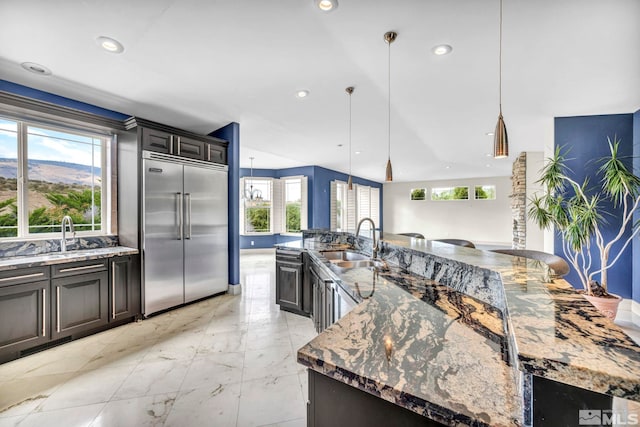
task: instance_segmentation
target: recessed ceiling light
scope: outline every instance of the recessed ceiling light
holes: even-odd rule
[[[296,96],[299,98],[304,98],[308,96],[309,95],[309,91],[307,90],[300,90],[296,92]]]
[[[488,168],[489,168],[492,166],[489,164],[484,165]]]
[[[494,132],[486,132],[485,135],[488,136],[494,136]]]
[[[452,167],[450,165],[446,165],[445,168],[445,169],[449,169]]]
[[[356,156],[357,155],[361,154],[361,151],[355,151]]]
[[[315,3],[318,8],[323,11],[326,12],[332,11],[338,7],[338,1],[336,0],[314,0]]]
[[[492,157],[494,156],[490,153],[485,153],[485,156],[488,157]]]
[[[441,55],[445,55],[450,53],[452,50],[452,46],[444,44],[440,45],[438,45],[432,48],[432,50],[433,54],[441,56]]]
[[[96,37],[97,44],[105,50],[111,53],[123,53],[124,49],[123,45],[118,41],[112,38],[104,36]]]
[[[44,66],[43,65],[31,62],[25,62],[21,64],[21,65],[24,69],[35,74],[42,75],[51,75],[51,70]]]

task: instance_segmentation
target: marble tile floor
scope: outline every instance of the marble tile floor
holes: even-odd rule
[[[243,251],[241,257],[241,278],[243,293],[237,296],[223,295],[50,349],[0,366],[0,426],[42,426],[53,427],[96,426],[117,427],[142,426],[306,426],[307,382],[305,368],[296,363],[296,350],[316,335],[310,319],[280,311],[275,302],[275,260],[273,251]],[[617,321],[633,339],[640,343],[640,329],[631,313],[623,311]]]
[[[296,363],[296,351],[316,335],[310,319],[280,311],[275,302],[275,257],[273,251],[257,251],[241,255],[241,281],[244,290],[239,296],[223,295],[69,343],[0,365],[0,427],[11,426],[96,426],[180,426],[306,426],[307,381],[305,368]]]

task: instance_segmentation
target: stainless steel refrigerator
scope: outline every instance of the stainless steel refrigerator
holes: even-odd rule
[[[144,315],[148,316],[153,313],[228,290],[228,226],[227,193],[228,167],[211,163],[147,151],[143,151],[143,211],[142,252]]]

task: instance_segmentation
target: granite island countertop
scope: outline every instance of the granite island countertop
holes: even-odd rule
[[[325,263],[339,284],[363,303],[298,351],[299,362],[319,372],[421,414],[449,425],[522,425],[524,392],[522,373],[534,374],[595,391],[639,401],[640,348],[615,325],[599,313],[563,280],[549,281],[549,270],[534,261],[440,243],[385,234],[382,255],[389,263],[389,269],[362,268],[339,272]],[[316,259],[322,259],[318,252],[329,241],[306,239],[304,243],[294,242],[288,247],[308,250]],[[385,341],[391,340],[393,347],[390,359],[386,358]],[[476,295],[470,297],[468,283],[475,283]],[[340,238],[340,242],[353,244],[362,242]]]

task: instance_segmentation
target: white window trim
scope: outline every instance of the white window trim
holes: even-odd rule
[[[28,177],[28,128],[33,127],[83,136],[102,139],[103,143],[101,147],[101,158],[104,162],[100,165],[101,171],[100,179],[103,184],[101,188],[101,217],[100,230],[76,231],[76,237],[88,237],[103,236],[111,234],[111,227],[113,223],[111,217],[112,197],[118,197],[112,189],[111,173],[113,165],[111,157],[111,147],[115,142],[115,136],[113,132],[99,130],[88,124],[84,129],[82,124],[74,125],[57,124],[46,121],[40,121],[27,117],[17,117],[5,111],[0,111],[0,118],[17,123],[17,189],[16,193],[18,206],[17,237],[0,237],[0,241],[26,241],[55,239],[60,237],[60,232],[38,233],[29,233],[28,213],[28,188],[25,188]]]
[[[376,187],[372,187],[363,185],[353,184],[353,190],[348,190],[345,182],[338,180],[331,181],[330,210],[330,226],[332,231],[350,231],[355,232],[357,224],[362,218],[368,217],[372,219],[379,230],[381,228],[380,219],[380,189]],[[342,217],[342,224],[337,224],[337,192],[338,186],[341,186],[342,190],[347,198],[345,211]],[[362,206],[363,203],[366,198],[366,206]],[[368,223],[363,227],[369,227]]]
[[[308,229],[308,178],[302,174],[297,176],[289,176],[280,178],[283,187],[282,198],[282,228],[279,234],[283,236],[287,236],[298,237],[302,236],[302,230]],[[300,224],[301,231],[297,233],[286,231],[286,196],[286,180],[295,180],[297,179],[301,180],[301,209],[300,216],[301,226]]]
[[[240,207],[239,211],[240,217],[240,235],[247,236],[266,236],[278,234],[274,232],[274,218],[275,214],[274,210],[275,200],[274,182],[276,179],[269,177],[254,177],[246,176],[240,178],[240,189],[241,193],[240,198]],[[270,211],[271,209],[270,220],[270,231],[266,232],[249,232],[245,230],[245,205],[244,192],[246,183],[251,180],[256,181],[270,181],[271,200]]]

